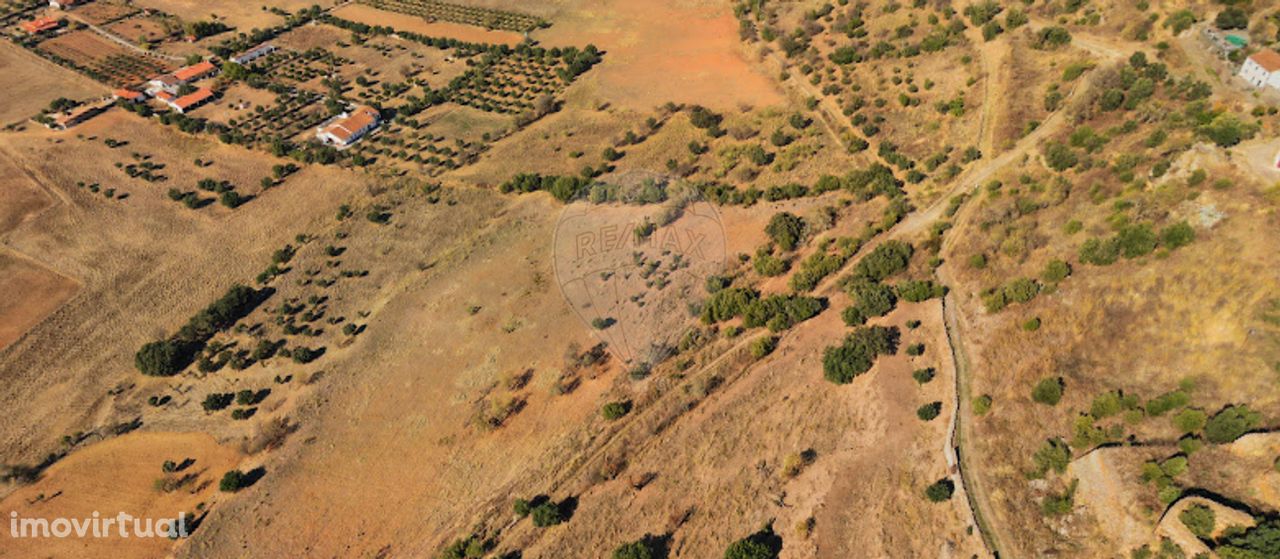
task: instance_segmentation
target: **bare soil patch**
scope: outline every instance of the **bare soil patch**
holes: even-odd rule
[[[604,2],[567,3],[555,17],[551,28],[534,32],[535,37],[549,46],[584,46],[590,42],[606,52],[604,63],[583,77],[600,98],[626,107],[647,109],[666,102],[693,103],[724,109],[743,104],[758,106],[783,103],[783,95],[774,81],[756,70],[744,56],[738,37],[738,25],[726,3],[666,1],[642,3],[611,0]]]
[[[79,285],[73,280],[25,259],[0,252],[0,292],[10,294],[0,299],[0,349],[5,348],[59,307],[78,291]]]

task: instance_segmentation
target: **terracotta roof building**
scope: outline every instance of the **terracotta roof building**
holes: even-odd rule
[[[23,30],[30,34],[37,34],[56,29],[61,26],[61,21],[55,18],[49,17],[42,17],[31,21],[23,22],[21,26]]]
[[[1239,72],[1239,76],[1255,87],[1260,88],[1267,87],[1280,88],[1280,54],[1270,49],[1263,49],[1246,58]]]
[[[212,63],[206,60],[196,64],[182,68],[173,72],[173,76],[183,83],[187,83],[216,73],[217,67]]]
[[[350,146],[376,128],[380,123],[380,116],[377,110],[366,106],[361,106],[349,112],[345,112],[317,129],[317,136],[322,142],[340,147]]]
[[[214,95],[211,89],[205,88],[200,88],[194,92],[183,96],[179,96],[163,91],[156,94],[156,98],[160,100],[177,112],[184,114],[188,111],[197,107],[209,101]]]
[[[112,92],[113,99],[122,99],[134,102],[139,102],[143,101],[148,97],[145,93],[128,89],[122,89],[117,89]]]

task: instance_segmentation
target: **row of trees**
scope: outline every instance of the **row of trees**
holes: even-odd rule
[[[153,376],[171,376],[179,372],[193,361],[194,356],[215,333],[228,329],[273,294],[274,290],[270,288],[258,290],[236,283],[224,295],[194,316],[171,337],[145,344],[135,355],[135,365],[142,374]]]

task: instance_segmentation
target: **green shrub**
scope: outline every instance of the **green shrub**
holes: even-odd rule
[[[910,356],[919,356],[923,354],[925,350],[925,345],[921,343],[907,345],[906,354]]]
[[[645,539],[627,543],[621,545],[614,550],[612,554],[612,559],[658,559],[658,555],[654,550],[652,545]]]
[[[628,400],[624,401],[612,402],[605,404],[602,408],[602,415],[606,420],[613,421],[622,418],[630,412],[633,404]]]
[[[1161,395],[1148,401],[1145,407],[1146,412],[1149,416],[1156,417],[1160,416],[1174,409],[1185,406],[1189,403],[1190,399],[1186,393],[1180,390],[1167,393]]]
[[[516,499],[513,504],[513,512],[520,518],[524,518],[528,516],[532,510],[532,506],[529,500],[523,499]]]
[[[896,352],[899,333],[898,328],[874,326],[858,328],[849,334],[840,346],[829,347],[824,351],[823,360],[824,376],[828,381],[838,384],[846,384],[870,369],[879,355],[886,354],[890,355]]]
[[[896,273],[906,269],[913,253],[913,247],[907,243],[890,239],[879,245],[869,254],[859,261],[852,272],[850,281],[880,282]]]
[[[1057,404],[1061,400],[1063,393],[1063,383],[1061,377],[1052,377],[1043,379],[1036,384],[1032,391],[1032,398],[1035,402],[1052,406]]]
[[[936,503],[944,502],[950,500],[954,492],[954,484],[950,479],[944,478],[937,481],[926,488],[925,493],[926,498],[930,501]]]
[[[1241,532],[1225,535],[1215,551],[1222,559],[1259,559],[1280,557],[1280,518],[1271,518]]]
[[[777,345],[779,339],[775,336],[765,336],[754,340],[750,343],[749,350],[753,358],[760,359],[772,353]]]
[[[989,312],[998,312],[1013,303],[1027,303],[1037,296],[1041,288],[1039,284],[1033,280],[1026,278],[1016,278],[1003,286],[993,289],[983,296],[984,305]]]
[[[933,402],[920,406],[916,411],[918,418],[924,421],[930,421],[936,418],[940,414],[942,405],[941,402]]]
[[[1047,283],[1057,283],[1068,277],[1071,273],[1070,265],[1062,260],[1054,259],[1047,264],[1043,273],[1042,271],[1041,278]]]
[[[189,360],[182,344],[173,340],[165,340],[147,343],[135,354],[135,367],[146,376],[171,376],[181,371],[186,365]]]
[[[938,298],[943,297],[946,293],[945,287],[930,280],[909,280],[897,284],[896,289],[899,297],[909,302],[919,302],[934,298]]]
[[[1173,423],[1183,434],[1197,432],[1204,428],[1207,422],[1207,414],[1201,410],[1191,409],[1185,409],[1173,417]]]
[[[865,323],[870,318],[882,316],[893,310],[896,305],[897,299],[893,289],[882,284],[862,281],[856,281],[848,284],[846,290],[854,303],[842,312],[842,318],[847,325],[854,326],[859,326]]]
[[[796,248],[800,240],[804,237],[806,226],[802,219],[788,212],[781,212],[772,217],[766,227],[765,231],[773,241],[784,251],[790,251]]]
[[[1170,478],[1176,477],[1185,473],[1188,468],[1188,459],[1184,456],[1174,456],[1164,461],[1160,464],[1160,468],[1163,474]]]
[[[1077,154],[1069,147],[1059,142],[1051,142],[1046,147],[1044,151],[1045,162],[1048,167],[1058,172],[1062,172],[1077,165],[1079,161]]]
[[[989,411],[993,402],[992,396],[984,394],[973,399],[971,403],[974,415],[983,415]]]
[[[1224,444],[1234,441],[1258,426],[1262,419],[1261,414],[1250,409],[1245,405],[1229,406],[1220,411],[1207,421],[1204,428],[1205,439],[1216,444]]]
[[[226,408],[232,403],[235,397],[233,393],[209,393],[201,404],[205,411],[218,411]]]
[[[1078,484],[1078,480],[1073,480],[1066,491],[1061,494],[1051,494],[1045,497],[1041,504],[1042,514],[1047,517],[1053,517],[1065,515],[1070,512],[1074,505],[1074,495]]]
[[[532,508],[531,513],[533,524],[538,527],[543,528],[557,525],[563,522],[563,518],[560,509],[556,504],[549,502],[544,502]]]
[[[1041,326],[1041,319],[1038,317],[1033,317],[1026,321],[1021,325],[1022,329],[1029,332],[1037,331]]]
[[[1114,390],[1102,394],[1096,397],[1092,402],[1090,408],[1090,415],[1096,419],[1102,419],[1116,415],[1122,410],[1121,397],[1119,392]]]
[[[219,485],[220,492],[235,492],[246,486],[247,482],[247,475],[239,470],[234,469],[225,473],[221,479]]]
[[[933,380],[936,376],[936,372],[934,368],[924,368],[920,369],[916,369],[912,374],[913,379],[919,384],[924,384]]]
[[[1163,246],[1170,249],[1176,249],[1189,244],[1195,240],[1195,231],[1186,221],[1165,227],[1161,232],[1160,237]]]
[[[776,559],[777,553],[756,534],[730,544],[724,554],[724,559]]]
[[[775,277],[783,274],[787,272],[789,268],[787,261],[766,252],[758,252],[754,259],[753,268],[760,275],[766,277]]]
[[[1035,463],[1037,476],[1041,476],[1050,471],[1064,474],[1073,454],[1068,444],[1060,438],[1046,440],[1044,445],[1033,454],[1033,462]]]

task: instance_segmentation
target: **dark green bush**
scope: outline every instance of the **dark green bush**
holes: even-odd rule
[[[950,479],[944,478],[937,481],[926,488],[925,493],[926,498],[930,501],[936,503],[944,502],[950,500],[954,492],[954,484]]]
[[[846,384],[870,369],[879,355],[890,355],[896,352],[899,333],[897,328],[874,326],[858,328],[849,334],[841,345],[826,348],[823,357],[824,376],[828,381],[838,384]]]
[[[1032,390],[1032,397],[1035,402],[1047,405],[1055,405],[1061,400],[1063,393],[1063,382],[1061,378],[1056,377],[1041,379]]]

